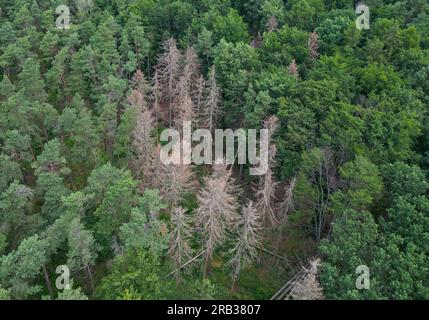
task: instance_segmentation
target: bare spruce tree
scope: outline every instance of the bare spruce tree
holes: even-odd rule
[[[176,45],[176,41],[172,38],[163,43],[163,47],[164,53],[159,57],[157,66],[156,67],[157,79],[161,92],[162,101],[166,106],[168,115],[167,117],[169,126],[171,127],[173,122],[174,114],[173,108],[176,101],[177,88],[181,72],[182,54]]]
[[[204,95],[204,91],[206,83],[204,78],[201,74],[196,82],[195,90],[192,93],[192,95],[195,107],[195,112],[197,117],[196,122],[196,124],[199,128],[201,125],[201,120],[202,116],[201,113],[203,109]]]
[[[293,59],[290,64],[288,69],[288,73],[293,76],[299,78],[299,74],[297,65],[295,59]]]
[[[141,179],[147,177],[149,173],[148,171],[151,170],[153,160],[154,140],[153,133],[155,128],[153,115],[150,110],[146,109],[138,114],[137,123],[136,127],[133,133],[134,138],[133,145],[135,152],[136,156],[135,171],[137,173],[137,177]]]
[[[192,256],[192,250],[190,246],[189,242],[192,236],[192,220],[190,216],[186,214],[186,211],[182,207],[178,207],[173,210],[171,217],[172,230],[170,234],[171,239],[170,244],[169,253],[177,269],[176,274],[176,282],[179,283],[181,278],[181,268]]]
[[[150,163],[144,173],[145,180],[144,178],[143,184],[145,188],[150,188],[159,189],[162,183],[163,179],[162,177],[164,168],[163,169],[163,164],[160,159],[161,144],[160,146],[159,142],[153,149],[150,158]]]
[[[315,32],[311,32],[308,41],[309,57],[311,61],[312,61],[316,60],[319,56],[318,49],[319,49],[319,45],[318,34]]]
[[[283,230],[282,225],[285,224],[290,213],[295,210],[294,193],[295,188],[296,184],[296,177],[293,177],[289,184],[284,187],[282,195],[282,199],[278,205],[278,219],[279,225],[278,232],[275,246],[278,250],[283,240]]]
[[[200,64],[198,60],[198,56],[197,55],[192,47],[188,47],[185,54],[183,70],[180,77],[177,88],[177,100],[179,104],[182,103],[185,98],[191,96],[197,85],[198,80],[200,76]]]
[[[161,163],[160,165],[162,166],[159,172],[158,181],[158,185],[156,186],[160,191],[160,195],[173,207],[177,207],[180,203],[186,193],[190,193],[194,192],[197,184],[194,174],[192,170],[192,166],[186,165],[165,165]]]
[[[274,205],[276,198],[275,194],[276,190],[278,184],[273,176],[273,168],[275,164],[274,158],[275,158],[277,150],[275,145],[272,142],[272,138],[278,126],[277,119],[274,115],[265,120],[263,124],[263,128],[268,130],[268,141],[269,145],[268,150],[268,166],[267,171],[264,176],[261,177],[257,190],[256,195],[257,200],[256,204],[256,208],[263,214],[264,220],[270,222],[273,226],[277,224],[278,220],[277,219],[275,210]]]
[[[287,297],[287,299],[300,300],[319,300],[323,299],[323,292],[317,277],[319,267],[320,267],[320,258],[311,259],[308,267],[302,267],[301,276],[297,280],[293,281],[290,293]]]
[[[143,72],[139,69],[138,69],[131,80],[131,85],[134,90],[138,90],[139,92],[143,93],[145,97],[148,95],[151,89],[150,85],[146,79],[146,78]]]
[[[128,102],[137,112],[137,116],[136,125],[133,132],[133,149],[135,156],[135,160],[133,165],[135,174],[136,174],[137,178],[142,179],[145,177],[145,172],[150,169],[151,163],[151,159],[155,142],[153,137],[153,133],[155,128],[155,121],[152,110],[149,109],[147,104],[146,93],[149,89],[143,73],[138,70],[133,78],[132,82],[134,86],[134,89],[128,98]]]
[[[160,159],[161,144],[157,144],[153,149],[150,159],[150,166],[148,166],[148,170],[145,175],[144,187],[147,187],[159,190],[161,197],[173,208],[178,207],[185,194],[195,192],[198,182],[195,178],[192,165],[184,165],[164,164]]]
[[[201,190],[197,196],[199,202],[199,206],[196,211],[196,224],[202,234],[205,253],[204,278],[206,278],[208,270],[208,265],[213,255],[215,248],[225,240],[227,230],[232,228],[236,222],[237,216],[237,201],[231,190],[236,189],[230,184],[234,184],[230,173],[225,175],[205,177],[205,187]]]
[[[269,32],[272,32],[277,30],[279,26],[279,23],[275,16],[271,16],[268,20],[266,24],[266,27]]]
[[[204,105],[203,116],[203,126],[209,130],[213,133],[216,126],[217,121],[221,111],[220,108],[220,90],[217,84],[216,77],[215,69],[213,68],[210,73],[209,79],[207,83],[207,94]]]
[[[181,131],[183,123],[187,121],[192,121],[194,118],[195,113],[194,110],[194,105],[190,96],[186,95],[181,101],[179,105],[178,106],[178,110],[177,115],[174,121],[176,129],[177,129]],[[183,138],[185,138],[184,135]],[[188,142],[191,143],[191,141]]]
[[[164,117],[163,117],[161,105],[162,97],[162,92],[163,90],[160,81],[160,75],[158,70],[156,70],[153,77],[152,81],[152,85],[151,98],[153,102],[153,110],[155,115],[155,119],[157,124],[161,120],[165,121]]]
[[[236,234],[238,235],[235,246],[231,251],[232,257],[229,263],[232,269],[232,275],[233,283],[232,287],[234,287],[236,281],[241,271],[252,263],[258,256],[258,248],[261,242],[261,229],[262,231],[261,217],[251,201],[249,204],[243,208],[242,213],[237,221],[235,228]]]
[[[295,209],[294,198],[294,191],[296,184],[296,177],[294,177],[290,182],[284,189],[283,196],[283,198],[279,206],[280,217],[279,219],[281,223],[285,222],[286,219],[289,213]]]

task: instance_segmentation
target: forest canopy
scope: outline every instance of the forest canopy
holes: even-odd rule
[[[135,300],[156,299],[429,299],[429,3],[423,0],[199,0],[0,0],[0,299],[86,300],[91,299]],[[182,123],[192,121],[192,129],[267,130],[267,168],[263,175],[251,175],[253,164],[221,163],[214,165],[167,165],[160,160],[161,132],[169,127],[183,132]],[[358,28],[356,8],[361,3],[370,10],[369,28]],[[360,269],[368,273],[362,283]]]

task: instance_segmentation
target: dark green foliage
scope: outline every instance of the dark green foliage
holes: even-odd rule
[[[168,299],[269,298],[295,274],[291,267],[318,255],[323,266],[317,275],[327,299],[429,299],[429,181],[429,4],[424,0],[366,0],[371,16],[369,30],[358,30],[353,0],[104,0],[84,1],[89,7],[79,7],[78,1],[65,1],[71,12],[71,29],[58,31],[55,24],[57,1],[1,1],[0,22],[0,299]],[[225,234],[226,241],[214,250],[212,259],[202,268],[202,235],[194,222],[194,215],[201,202],[197,197],[212,169],[208,166],[196,166],[192,171],[168,170],[160,165],[155,151],[160,131],[164,129],[166,108],[177,121],[190,101],[194,107],[192,118],[195,129],[204,122],[209,108],[218,108],[216,128],[260,129],[267,117],[276,116],[278,127],[272,139],[277,154],[272,164],[273,207],[279,221],[276,225],[261,224],[261,249],[232,285],[227,254],[234,246],[229,229]],[[231,173],[241,192],[232,207],[241,208],[248,200],[255,201],[254,186],[264,180],[247,174],[249,167],[233,165]],[[60,292],[53,290],[56,266],[67,263],[73,269],[71,290]],[[191,262],[179,274],[174,271],[173,248],[184,243]],[[371,290],[357,290],[355,269],[362,264],[370,268]],[[159,65],[165,41],[172,38],[182,54],[164,55],[166,65]],[[185,238],[173,227],[175,211],[189,224]],[[173,183],[192,186],[192,190],[181,190],[174,205],[164,195],[176,191]],[[196,51],[195,65],[186,65],[184,57],[190,57]],[[225,186],[235,196],[235,185]],[[179,239],[173,247],[173,234]],[[208,277],[201,280],[205,268]]]

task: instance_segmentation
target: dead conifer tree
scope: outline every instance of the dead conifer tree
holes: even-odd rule
[[[151,170],[152,162],[153,160],[154,140],[153,134],[155,126],[152,112],[147,109],[138,114],[137,119],[137,124],[134,130],[133,135],[134,138],[133,143],[134,151],[136,156],[136,160],[134,165],[136,174],[138,178],[143,179],[147,174],[148,170]]]
[[[271,167],[276,153],[276,147],[274,146],[269,148],[269,157],[268,159],[269,163],[267,171],[265,175],[261,179],[259,183],[258,190],[256,194],[257,200],[257,207],[262,213],[264,217],[264,220],[268,221],[274,227],[278,222],[275,211],[274,207],[274,203],[276,198],[275,194],[278,183],[274,179]]]
[[[133,90],[132,90],[130,95],[128,96],[127,101],[131,107],[132,107],[136,108],[137,111],[142,111],[146,109],[147,108],[147,104],[143,93],[140,91],[135,89]]]
[[[158,143],[153,149],[149,159],[150,160],[149,165],[144,168],[145,169],[143,173],[144,174],[143,185],[144,188],[154,188],[159,190],[162,182],[162,173],[164,169],[162,161],[160,159],[161,145]]]
[[[276,147],[272,142],[272,137],[278,126],[277,119],[274,115],[265,120],[262,128],[268,129],[268,141],[269,145],[268,150],[268,166],[267,171],[264,176],[260,179],[256,194],[257,201],[256,204],[256,208],[261,212],[263,216],[265,221],[269,221],[273,226],[277,224],[277,220],[274,208],[274,203],[276,198],[275,193],[276,193],[277,183],[273,176],[273,168],[275,164],[274,159],[277,151]]]
[[[214,67],[211,71],[209,79],[207,83],[207,96],[204,104],[203,117],[203,126],[209,130],[213,133],[216,126],[217,121],[221,111],[219,106],[220,102],[220,90],[217,84],[215,71]]]
[[[201,114],[203,106],[204,98],[205,81],[204,76],[200,75],[196,82],[195,89],[192,93],[192,95],[195,107],[195,111],[197,118],[197,126],[200,127],[202,114],[201,116]]]
[[[316,258],[311,260],[308,267],[302,267],[302,276],[300,277],[292,283],[292,287],[290,292],[286,299],[301,300],[319,300],[323,299],[323,292],[319,282],[317,278],[318,270],[320,266],[320,259]]]
[[[227,179],[229,183],[226,184],[226,191],[232,195],[237,198],[239,198],[242,190],[239,185],[236,184],[235,178],[232,177],[232,171],[233,167],[232,166],[228,167],[226,159],[217,159],[212,167],[212,177],[215,178],[219,179],[224,178],[222,179]]]
[[[178,207],[173,210],[171,217],[171,221],[172,227],[170,245],[169,250],[169,254],[173,261],[177,269],[176,274],[176,282],[179,283],[181,278],[181,268],[185,262],[189,260],[192,256],[192,250],[189,244],[189,242],[192,236],[192,229],[191,218],[182,207]]]
[[[134,88],[127,100],[131,107],[136,109],[137,114],[136,125],[133,131],[133,151],[135,155],[135,160],[133,165],[135,174],[136,174],[137,178],[142,179],[144,175],[143,172],[148,169],[153,151],[154,145],[153,130],[154,132],[154,123],[153,112],[148,108],[146,98],[146,93],[148,89],[147,84],[145,80],[144,75],[141,71],[137,71],[132,81]]]
[[[279,250],[281,243],[283,239],[283,228],[281,227],[287,220],[289,213],[295,210],[294,196],[294,192],[296,184],[296,177],[294,177],[286,187],[285,185],[282,195],[282,199],[278,206],[278,220],[280,228],[278,228],[278,232],[275,247]]]
[[[163,102],[167,105],[168,115],[167,117],[169,126],[171,127],[173,122],[174,112],[173,107],[175,103],[177,91],[177,87],[180,75],[182,59],[182,54],[176,45],[176,41],[172,38],[163,43],[163,47],[164,53],[159,57],[157,66],[155,68],[157,75],[157,79],[161,92]]]
[[[162,166],[157,179],[158,183],[157,187],[160,191],[160,195],[173,207],[178,206],[182,200],[185,194],[194,192],[196,187],[196,182],[193,171],[191,166],[187,165],[165,165],[161,163],[160,165]]]
[[[209,262],[212,258],[215,248],[226,239],[226,232],[234,226],[237,218],[237,202],[236,197],[230,192],[235,188],[230,185],[234,183],[231,177],[231,172],[225,175],[205,177],[205,187],[201,190],[197,196],[199,206],[196,211],[196,225],[200,230],[203,237],[203,245],[205,252],[204,279],[207,275]]]
[[[159,190],[161,197],[173,208],[178,207],[183,198],[186,193],[194,193],[198,183],[196,179],[191,165],[181,165],[165,164],[161,161],[160,156],[161,147],[159,144],[153,148],[151,159],[150,171],[145,176],[145,186]]]
[[[308,41],[309,56],[312,62],[313,61],[317,59],[319,55],[318,51],[319,47],[319,43],[318,36],[316,32],[311,32]]]
[[[183,70],[180,77],[177,88],[177,100],[179,104],[182,103],[185,98],[191,96],[197,84],[198,79],[200,75],[199,71],[200,67],[197,55],[192,47],[188,47],[185,54]]]
[[[141,92],[146,96],[147,96],[151,89],[149,83],[148,83],[144,74],[140,69],[138,69],[131,80],[131,85],[134,90],[137,90]]]
[[[258,258],[258,248],[260,245],[262,239],[261,234],[262,227],[261,222],[261,217],[251,201],[249,204],[243,208],[242,213],[239,217],[235,227],[235,230],[238,236],[236,240],[236,244],[231,251],[232,257],[229,263],[232,269],[232,276],[233,282],[232,286],[233,288],[240,272]]]
[[[298,68],[296,63],[295,59],[293,59],[290,64],[288,70],[288,72],[289,74],[298,78],[299,76]]]
[[[159,78],[160,78],[159,73],[156,69],[152,81],[151,96],[153,103],[153,108],[152,108],[155,115],[155,118],[157,125],[160,120],[163,120],[165,123],[165,120],[162,113],[161,103],[162,97],[162,90],[163,92],[161,85]]]
[[[130,82],[131,84],[132,90],[130,94],[127,99],[129,105],[138,109],[138,111],[145,111],[148,107],[147,100],[147,96],[150,91],[150,87],[146,80],[144,73],[140,70],[137,70],[134,75]]]
[[[283,195],[283,198],[279,206],[280,217],[279,220],[282,224],[286,219],[289,213],[294,210],[295,205],[294,204],[294,191],[296,184],[296,177],[294,177],[289,184],[285,187]]]
[[[268,142],[270,146],[273,146],[272,141],[273,143],[273,137],[278,127],[278,120],[276,116],[270,116],[265,120],[263,124],[263,128],[268,130]]]
[[[275,16],[271,16],[268,20],[266,24],[267,30],[270,32],[276,31],[278,29],[279,23]]]
[[[176,129],[180,130],[181,131],[184,122],[193,120],[195,112],[194,111],[194,106],[191,97],[188,95],[183,98],[178,106],[178,108],[177,115],[174,121]],[[191,141],[188,142],[191,143]]]

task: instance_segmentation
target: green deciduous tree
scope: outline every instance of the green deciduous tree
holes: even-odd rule
[[[79,218],[75,218],[71,223],[68,236],[68,241],[69,247],[67,265],[73,270],[84,269],[90,281],[90,284],[93,291],[95,290],[91,268],[94,264],[97,256],[98,246],[95,241],[91,231],[86,230],[82,224]]]
[[[23,299],[28,298],[40,292],[41,288],[35,281],[40,274],[41,270],[47,259],[45,252],[46,241],[35,235],[24,240],[17,249],[9,254],[0,257],[0,281],[4,287],[10,290],[11,297],[19,299]]]
[[[104,278],[97,290],[97,295],[105,299],[120,299],[137,300],[160,299],[165,299],[171,296],[172,285],[174,287],[173,279],[165,279],[165,276],[168,272],[167,266],[163,264],[158,256],[144,250],[130,250],[115,259],[111,274]]]

